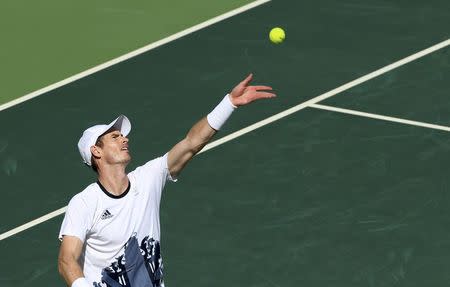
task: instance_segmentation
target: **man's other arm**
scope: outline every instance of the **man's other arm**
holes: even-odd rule
[[[189,161],[206,145],[225,122],[231,114],[232,110],[237,107],[246,105],[256,100],[267,98],[272,98],[276,96],[272,91],[272,88],[268,86],[249,86],[253,76],[251,74],[236,86],[226,98],[206,117],[203,118],[192,127],[184,139],[175,145],[168,153],[168,165],[169,171],[172,177],[176,178]]]
[[[90,286],[86,280],[84,279],[84,275],[78,261],[80,257],[82,251],[83,245],[82,241],[78,237],[72,236],[64,236],[61,243],[59,255],[58,260],[58,268],[59,272],[64,279],[68,286],[78,286],[82,287],[86,286]],[[75,283],[78,285],[71,285],[78,279],[80,279]]]

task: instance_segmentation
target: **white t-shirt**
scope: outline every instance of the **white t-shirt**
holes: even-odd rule
[[[90,284],[101,281],[103,269],[113,265],[125,251],[125,245],[131,237],[135,237],[140,245],[143,240],[150,239],[158,244],[159,251],[160,229],[159,209],[162,191],[167,180],[175,181],[170,175],[167,164],[167,154],[162,157],[157,158],[137,168],[128,174],[129,186],[126,192],[120,196],[115,196],[107,192],[98,182],[90,184],[87,188],[73,197],[70,202],[63,221],[59,235],[60,241],[64,235],[77,236],[84,244],[81,259],[81,264],[84,275]]]

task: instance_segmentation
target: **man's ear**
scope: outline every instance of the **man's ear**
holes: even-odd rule
[[[94,145],[95,146],[91,146],[90,150],[92,155],[97,158],[100,158],[101,154],[101,152],[99,148],[100,147],[98,147]]]

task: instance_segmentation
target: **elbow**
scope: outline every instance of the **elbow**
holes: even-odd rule
[[[75,267],[71,265],[71,262],[69,258],[59,256],[58,261],[58,271],[62,279],[66,282],[67,286],[71,286],[71,285],[76,278],[79,277],[76,271],[77,270],[73,268]]]
[[[64,272],[66,269],[67,265],[68,265],[66,260],[61,256],[59,256],[58,259],[58,271],[60,275],[64,277],[65,272]]]
[[[188,143],[190,155],[191,157],[200,152],[207,143],[207,141],[203,140],[199,140],[194,138],[186,137],[186,142]]]
[[[74,258],[69,255],[65,254],[60,254],[58,258],[58,271],[60,275],[64,278],[66,278],[68,273],[70,273],[71,268],[74,264],[76,262]]]

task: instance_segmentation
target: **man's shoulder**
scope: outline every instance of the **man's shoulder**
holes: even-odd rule
[[[98,192],[99,188],[98,183],[94,182],[85,187],[82,191],[78,193],[73,196],[70,202],[74,202],[75,203],[88,205],[89,204],[95,202],[98,197]]]
[[[167,154],[164,155],[153,159],[152,159],[137,167],[132,171],[128,174],[131,175],[138,174],[142,171],[146,170],[150,170],[154,169],[155,171],[158,170],[166,168],[167,164]]]

